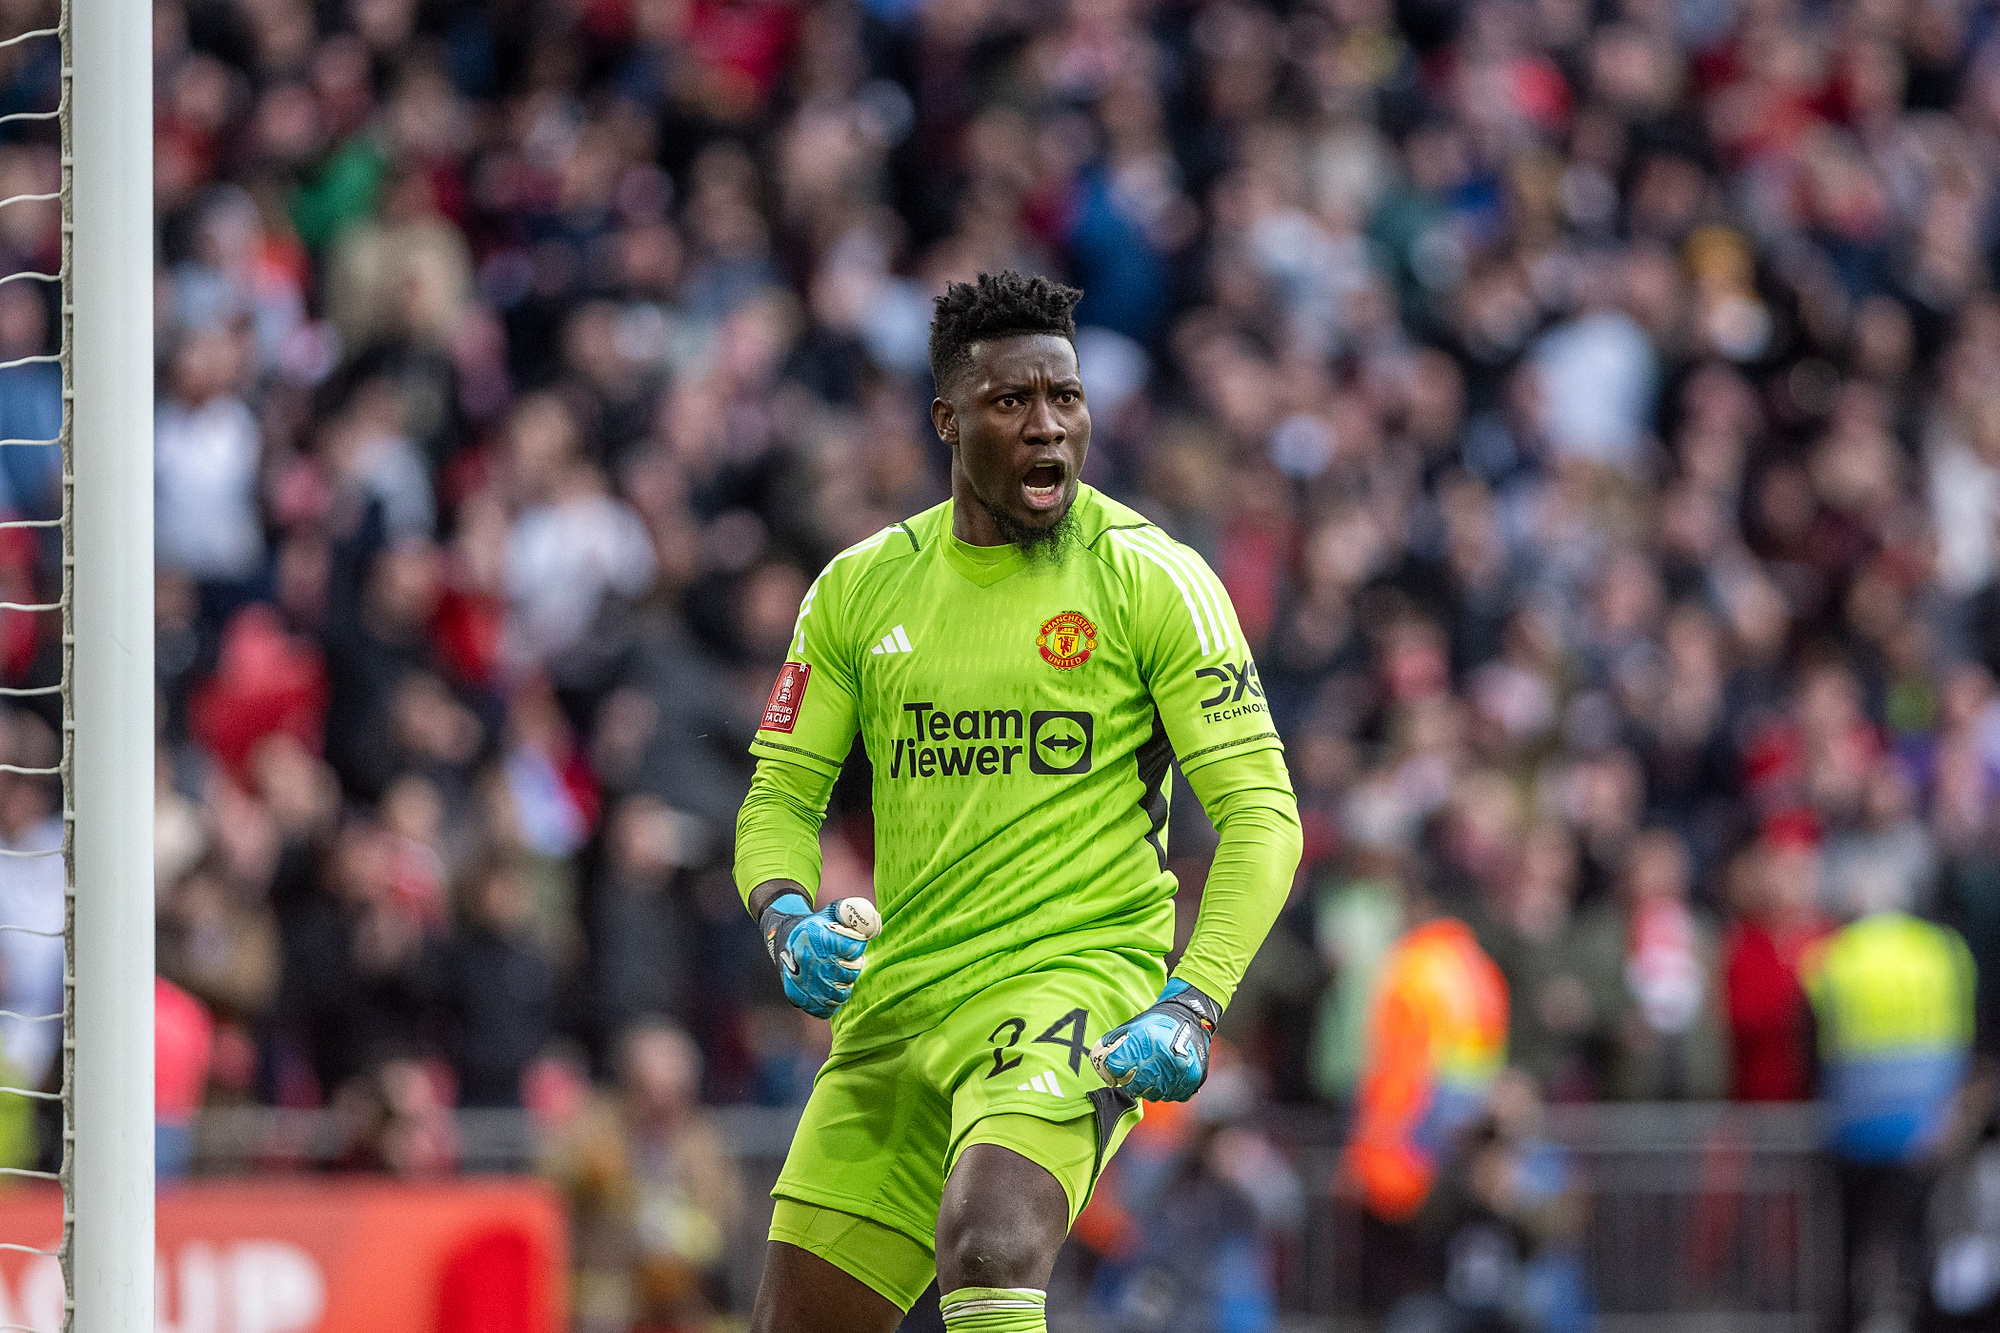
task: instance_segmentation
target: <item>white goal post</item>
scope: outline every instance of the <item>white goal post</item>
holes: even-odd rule
[[[152,457],[153,383],[152,15],[149,0],[63,0],[64,350],[68,355],[65,414],[65,790],[71,899],[64,1049],[66,1329],[86,1333],[154,1333],[154,888],[153,884],[154,684]]]

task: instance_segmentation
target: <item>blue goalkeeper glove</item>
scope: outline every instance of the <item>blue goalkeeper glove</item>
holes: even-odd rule
[[[1218,1003],[1183,980],[1171,978],[1152,1007],[1106,1033],[1089,1053],[1092,1064],[1107,1085],[1124,1088],[1141,1099],[1156,1101],[1186,1101],[1201,1087],[1207,1073],[1211,1036],[1223,1012]]]
[[[866,942],[880,932],[881,920],[873,904],[862,898],[843,898],[816,912],[801,894],[788,893],[773,901],[762,913],[759,925],[769,954],[781,972],[785,994],[791,1003],[815,1017],[828,1018],[849,998],[854,980],[861,970]]]

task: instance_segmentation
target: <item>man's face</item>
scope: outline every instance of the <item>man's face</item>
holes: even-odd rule
[[[1023,335],[995,339],[972,346],[971,362],[947,397],[933,403],[932,417],[942,439],[954,449],[954,470],[1002,540],[1031,546],[1037,537],[1054,532],[1074,501],[1091,428],[1074,349],[1068,340],[1055,335]],[[986,534],[986,524],[975,524],[975,531]]]

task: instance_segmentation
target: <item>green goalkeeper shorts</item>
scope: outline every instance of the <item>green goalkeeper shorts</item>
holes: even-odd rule
[[[903,1041],[831,1057],[818,1074],[773,1195],[778,1201],[770,1238],[805,1248],[859,1279],[907,1311],[934,1278],[935,1226],[945,1179],[960,1154],[974,1143],[996,1143],[1041,1164],[1063,1185],[1072,1223],[1085,1204],[1102,1167],[1141,1115],[1135,1099],[1105,1087],[1088,1062],[1088,1050],[1107,1031],[1150,1006],[1165,980],[1160,958],[1137,950],[1094,950],[994,985],[958,1007],[934,1029]]]

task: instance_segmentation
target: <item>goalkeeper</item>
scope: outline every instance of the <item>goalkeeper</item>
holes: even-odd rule
[[[951,1333],[1042,1333],[1044,1290],[1058,1249],[1107,1160],[1139,1117],[1138,1099],[1186,1100],[1205,1079],[1210,1035],[1287,894],[1301,850],[1295,802],[1253,662],[1225,591],[1201,559],[1134,512],[1079,483],[1091,432],[1074,346],[1076,290],[1009,272],[952,287],[938,300],[931,335],[935,427],[952,454],[950,500],[843,551],[811,586],[752,748],[759,764],[739,819],[735,876],[794,1004],[832,1020],[832,1052],[818,1075],[780,1178],[753,1333],[890,1333],[935,1276]],[[854,898],[813,910],[825,801],[858,731],[873,765],[877,907]],[[1171,979],[1163,961],[1174,943],[1174,877],[1166,870],[1169,773],[1175,758],[1221,833],[1191,941]]]

